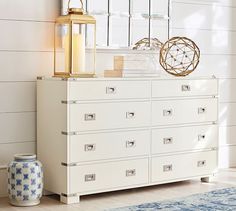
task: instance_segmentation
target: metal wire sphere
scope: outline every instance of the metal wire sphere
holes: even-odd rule
[[[184,37],[174,37],[170,39],[161,47],[160,54],[160,62],[161,66],[165,69],[165,71],[172,75],[177,76],[186,76],[188,75],[195,70],[199,63],[200,55],[200,51],[198,47],[191,39]]]

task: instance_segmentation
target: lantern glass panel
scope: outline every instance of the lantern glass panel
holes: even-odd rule
[[[69,54],[69,47],[68,49],[69,43],[69,24],[56,24],[55,31],[55,73],[60,74],[64,74],[65,72],[69,73],[69,61],[70,63]]]
[[[95,72],[96,62],[95,64],[96,58],[95,60],[96,54],[96,25],[94,24],[87,24],[86,27],[86,48],[87,46],[86,55],[86,63],[85,65],[86,71],[91,72]]]

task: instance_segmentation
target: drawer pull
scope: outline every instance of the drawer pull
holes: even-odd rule
[[[95,151],[96,147],[96,145],[94,144],[86,144],[84,147],[84,149],[86,152],[91,151]]]
[[[106,94],[116,94],[116,87],[106,87]]]
[[[168,110],[163,110],[163,116],[172,116],[173,112],[172,109],[166,109]]]
[[[128,169],[130,170],[126,170],[126,177],[135,176],[136,174],[136,170],[134,169]]]
[[[136,141],[132,140],[134,141],[127,141],[126,144],[126,148],[132,148],[136,146]]]
[[[168,172],[172,171],[172,164],[168,165],[164,165],[163,168],[163,172]]]
[[[96,120],[96,114],[95,113],[91,113],[89,114],[85,114],[85,118],[84,116],[85,121],[92,121]]]
[[[198,114],[202,114],[206,113],[206,108],[205,107],[201,107],[199,108],[198,109]]]
[[[164,138],[163,140],[163,144],[173,144],[173,138],[171,137],[167,138]]]
[[[198,141],[204,141],[206,137],[207,136],[200,134],[202,135],[198,135]]]
[[[133,119],[135,116],[135,112],[126,112],[126,118],[129,119]]]
[[[85,182],[89,182],[97,180],[96,179],[96,174],[87,174],[89,175],[85,175]]]
[[[202,167],[206,166],[206,160],[201,160],[203,161],[198,161],[197,165],[198,167]]]
[[[187,91],[191,91],[190,85],[182,85],[182,90],[183,92]]]

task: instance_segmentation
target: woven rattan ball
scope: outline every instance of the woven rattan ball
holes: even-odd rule
[[[198,47],[191,39],[184,37],[174,37],[170,39],[169,39],[162,47],[160,51],[160,62],[161,66],[165,69],[166,72],[175,76],[186,76],[188,75],[195,70],[199,63],[200,55],[200,51]]]

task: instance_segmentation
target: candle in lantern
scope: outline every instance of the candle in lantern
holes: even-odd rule
[[[73,61],[72,60],[73,71],[76,73],[85,72],[85,43],[84,38],[82,34],[74,34],[73,37],[73,56],[72,55]]]
[[[77,74],[85,72],[85,42],[84,38],[82,34],[73,34],[72,39],[72,62],[73,73]],[[68,33],[64,38],[65,59],[65,69],[69,72],[70,72],[69,67],[70,69],[70,60],[69,47],[70,41]]]

